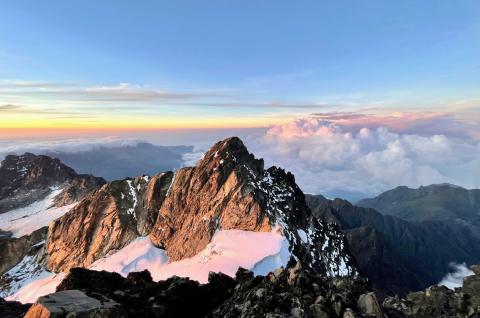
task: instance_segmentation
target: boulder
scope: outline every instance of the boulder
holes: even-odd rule
[[[374,293],[372,292],[368,292],[370,293],[362,294],[358,299],[358,300],[357,304],[360,310],[365,314],[373,316],[377,318],[384,318],[383,312],[381,307]]]
[[[67,316],[70,318],[127,318],[127,314],[123,309],[121,305],[105,297],[97,295],[98,299],[88,296],[83,292],[79,290],[67,290],[40,297],[34,305],[26,313],[25,318],[63,318]]]

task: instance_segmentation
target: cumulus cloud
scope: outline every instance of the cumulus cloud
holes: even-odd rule
[[[314,116],[271,127],[262,137],[249,139],[246,144],[259,156],[264,157],[267,163],[281,166],[293,172],[305,192],[325,194],[329,196],[342,196],[353,200],[365,196],[374,195],[400,185],[415,187],[436,183],[451,183],[470,188],[480,188],[480,182],[478,176],[480,164],[480,143],[476,140],[451,134],[414,132],[412,122],[417,121],[417,117],[395,115],[399,122],[398,124],[391,118],[382,125],[382,118],[368,118],[354,114],[335,114],[335,119],[325,116]],[[439,115],[431,116],[431,122],[438,119]]]
[[[449,266],[455,271],[452,272],[447,274],[438,284],[438,285],[442,285],[447,287],[451,289],[453,289],[457,287],[461,287],[463,284],[463,279],[466,277],[474,274],[466,265],[465,263],[459,264],[453,263]]]

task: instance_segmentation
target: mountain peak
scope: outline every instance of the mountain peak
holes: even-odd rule
[[[325,224],[316,224],[306,203],[303,193],[295,183],[293,175],[275,167],[264,170],[264,161],[253,156],[238,137],[232,137],[216,143],[194,167],[180,169],[176,173],[168,195],[160,209],[157,220],[150,236],[154,244],[165,249],[171,260],[180,260],[187,257],[192,257],[205,248],[217,231],[234,229],[239,230],[269,232],[278,227],[289,242],[292,255],[328,275],[351,274],[355,272],[350,264],[343,248],[343,238],[337,235],[336,229],[329,227]],[[336,250],[331,256],[321,247],[325,240],[332,243],[331,251]],[[335,260],[330,263],[333,254],[337,255]]]
[[[255,159],[254,155],[249,152],[240,138],[236,137],[231,137],[218,142],[206,152],[202,159],[196,165],[198,169],[215,170],[219,169],[227,174],[230,173],[233,168],[240,165],[245,165],[255,173],[257,174],[264,168],[264,163],[262,159]]]

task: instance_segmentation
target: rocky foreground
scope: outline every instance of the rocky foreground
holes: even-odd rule
[[[433,286],[423,291],[408,294],[405,298],[387,297],[381,305],[364,280],[347,278],[327,278],[315,275],[312,271],[301,267],[300,263],[290,263],[287,269],[279,269],[266,276],[254,276],[252,272],[240,268],[234,278],[220,273],[211,273],[207,285],[185,278],[173,277],[164,281],[154,282],[148,271],[130,273],[126,279],[116,273],[100,272],[74,267],[57,288],[57,292],[40,298],[33,306],[16,303],[0,301],[0,309],[4,318],[17,317],[37,318],[56,317],[197,317],[276,317],[348,318],[361,317],[391,318],[472,317],[480,317],[480,266],[471,267],[476,274],[465,278],[463,287],[458,288],[454,291],[442,286]]]

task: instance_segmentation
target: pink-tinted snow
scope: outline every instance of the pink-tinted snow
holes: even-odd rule
[[[189,277],[202,283],[208,282],[208,272],[221,272],[233,277],[240,266],[252,270],[258,274],[265,274],[281,266],[285,266],[289,259],[288,243],[283,236],[275,232],[256,232],[236,230],[223,230],[216,233],[207,247],[194,257],[175,262],[168,263],[168,257],[164,250],[156,248],[147,237],[138,238],[127,246],[114,254],[95,262],[90,268],[97,270],[104,270],[117,272],[125,276],[130,272],[148,269],[151,273],[154,280],[162,280],[174,275],[184,277]]]

